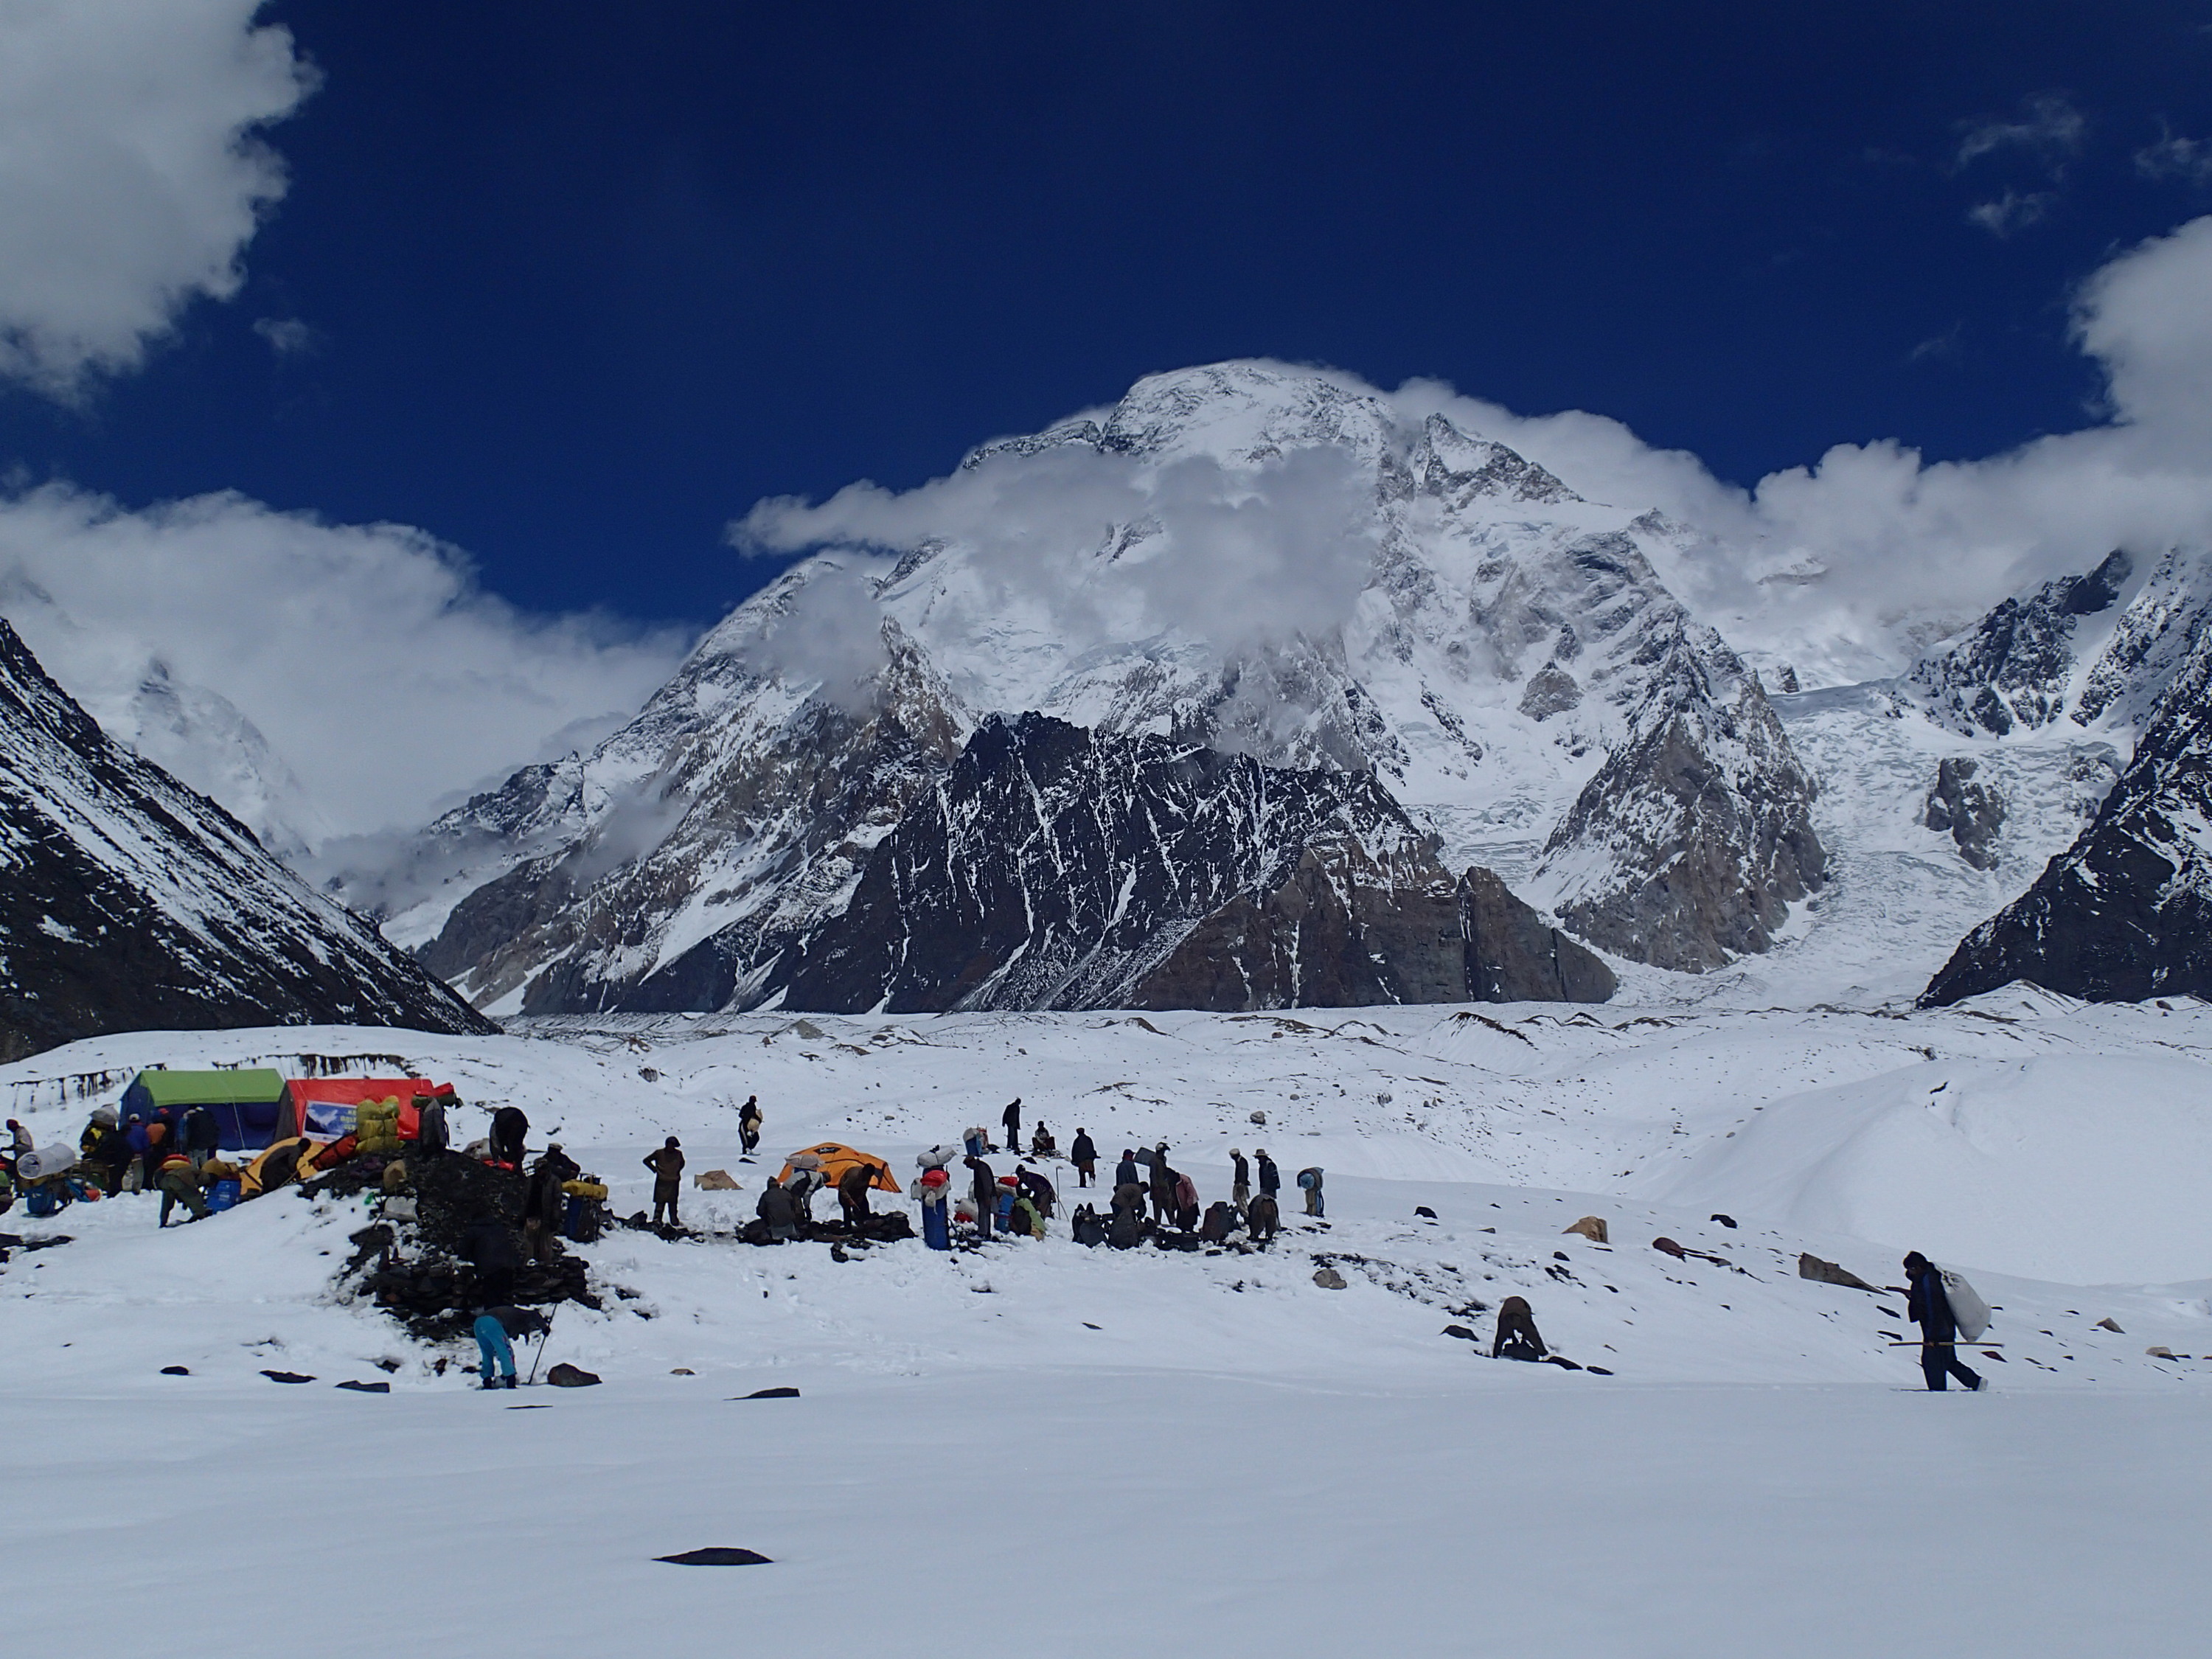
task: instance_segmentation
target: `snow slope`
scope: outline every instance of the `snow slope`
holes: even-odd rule
[[[75,1239],[0,1267],[1,1556],[21,1584],[10,1636],[104,1654],[233,1580],[248,1534],[255,1582],[317,1583],[332,1569],[382,1590],[223,1624],[225,1650],[241,1655],[684,1650],[733,1639],[807,1653],[1003,1621],[1037,1655],[1088,1654],[1153,1626],[1211,1650],[1529,1653],[1572,1644],[1628,1655],[2075,1654],[2185,1644],[2212,1608],[2199,1566],[2212,1363],[2147,1356],[2212,1352],[2211,1249],[2176,1197],[2212,1177],[2201,1121],[2212,1009],[2077,1004],[2024,990],[1933,1013],[1394,1009],[1315,1018],[1189,1015],[569,1018],[482,1038],[329,1028],[102,1037],[0,1069],[0,1096],[43,1141],[70,1133],[148,1060],[422,1068],[460,1087],[462,1134],[511,1101],[611,1182],[625,1212],[645,1199],[644,1148],[679,1133],[695,1170],[728,1166],[746,1190],[684,1195],[693,1226],[724,1230],[750,1213],[762,1167],[737,1162],[733,1103],[760,1094],[772,1153],[830,1133],[908,1160],[1018,1094],[1066,1141],[1080,1123],[1108,1149],[1165,1138],[1208,1200],[1224,1194],[1230,1144],[1328,1170],[1327,1228],[1299,1219],[1267,1255],[1085,1251],[1065,1237],[945,1257],[905,1243],[854,1256],[620,1231],[584,1249],[606,1308],[561,1310],[546,1354],[601,1373],[600,1389],[483,1396],[380,1314],[331,1287],[362,1206],[279,1194],[185,1231],[155,1231],[152,1199],[125,1197],[3,1228]],[[1805,1249],[1885,1284],[1908,1243],[1964,1266],[1998,1310],[1990,1396],[1919,1395],[1899,1301],[1799,1279]],[[1445,1325],[1490,1334],[1492,1309],[1522,1293],[1554,1347],[1613,1376],[1492,1362]],[[775,1565],[717,1577],[650,1559],[705,1544],[755,1547]],[[2069,1157],[2081,1175],[2055,1218],[2047,1182]],[[1584,1212],[1607,1218],[1609,1247],[1561,1233]],[[798,1401],[733,1399],[772,1383],[799,1387]],[[1662,1234],[1726,1264],[1653,1251]]]

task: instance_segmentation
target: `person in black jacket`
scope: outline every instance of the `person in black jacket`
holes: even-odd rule
[[[493,1115],[489,1135],[494,1159],[520,1170],[524,1160],[524,1146],[529,1126],[529,1119],[518,1107],[507,1106],[498,1109]]]
[[[567,1156],[557,1143],[551,1145],[538,1161],[526,1183],[523,1212],[523,1232],[526,1253],[531,1259],[543,1265],[556,1259],[560,1251],[559,1237],[565,1215],[567,1196],[562,1184],[580,1176],[580,1166]]]
[[[765,1116],[758,1105],[757,1096],[749,1096],[740,1111],[739,1122],[742,1153],[748,1158],[756,1151],[760,1140]]]
[[[1086,1129],[1079,1127],[1070,1149],[1070,1158],[1079,1173],[1079,1188],[1094,1185],[1097,1151]]]
[[[201,1170],[216,1154],[220,1146],[219,1127],[212,1112],[205,1105],[195,1105],[185,1113],[181,1123],[182,1149],[195,1170]]]
[[[1005,1136],[1004,1146],[1008,1152],[1018,1156],[1021,1150],[1019,1136],[1021,1116],[1021,1100],[1017,1097],[1005,1109],[1002,1115]]]
[[[474,1267],[478,1305],[489,1306],[512,1302],[520,1260],[507,1227],[495,1218],[483,1218],[470,1224],[465,1232],[462,1254]]]
[[[997,1203],[997,1180],[992,1167],[981,1158],[971,1155],[963,1158],[963,1164],[972,1174],[972,1199],[977,1212],[976,1224],[979,1238],[988,1239],[991,1237],[992,1223]]]
[[[767,1226],[771,1241],[779,1243],[793,1241],[798,1235],[798,1210],[792,1192],[772,1178],[768,1183],[757,1206],[757,1214]]]
[[[1513,1295],[1504,1299],[1498,1311],[1491,1358],[1535,1362],[1547,1358],[1548,1352],[1534,1321],[1532,1310],[1525,1298]]]
[[[642,1159],[643,1165],[654,1173],[653,1226],[662,1226],[664,1215],[667,1224],[672,1227],[680,1225],[678,1209],[681,1176],[686,1162],[678,1136],[666,1136],[664,1146]]]
[[[1231,1205],[1241,1214],[1249,1209],[1251,1196],[1249,1164],[1239,1149],[1232,1148],[1230,1154],[1232,1161],[1232,1183]]]
[[[1903,1258],[1909,1285],[1908,1317],[1920,1324],[1923,1334],[1921,1363],[1929,1391],[1947,1391],[1948,1376],[1956,1376],[1969,1390],[1979,1391],[1985,1380],[1960,1361],[1957,1356],[1957,1325],[1938,1268],[1917,1249]]]
[[[1261,1194],[1277,1198],[1279,1193],[1280,1179],[1279,1170],[1265,1148],[1256,1150],[1255,1158]]]
[[[1143,1184],[1144,1177],[1134,1157],[1133,1149],[1125,1149],[1116,1166],[1115,1182],[1116,1187],[1130,1184]]]

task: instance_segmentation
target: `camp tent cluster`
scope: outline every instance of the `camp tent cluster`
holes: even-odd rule
[[[289,1079],[270,1069],[189,1071],[151,1069],[141,1072],[124,1092],[118,1115],[126,1126],[133,1117],[149,1121],[164,1108],[180,1115],[194,1107],[205,1107],[216,1121],[219,1146],[226,1152],[264,1151],[279,1143],[301,1138],[325,1145],[355,1133],[360,1109],[365,1103],[396,1103],[400,1140],[412,1140],[419,1115],[416,1102],[434,1097],[451,1106],[457,1103],[453,1086],[419,1078],[337,1077]]]

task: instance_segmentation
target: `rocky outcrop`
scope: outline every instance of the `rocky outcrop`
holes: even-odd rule
[[[317,1022],[399,1026],[450,1033],[496,1029],[351,913],[309,889],[224,810],[118,744],[47,676],[8,623],[0,620],[0,1060],[104,1032]]]
[[[1470,962],[1500,958],[1487,983],[1519,991],[1571,982],[1585,995],[1612,989],[1602,964],[1547,931],[1500,889],[1480,888],[1476,908],[1490,930],[1474,951],[1465,931],[1462,889],[1437,859],[1431,838],[1412,823],[1372,774],[1266,767],[1251,758],[1153,737],[1111,737],[1033,714],[985,721],[955,767],[872,851],[848,908],[808,937],[783,970],[783,1007],[836,1012],[1124,1006],[1231,1009],[1454,1000],[1493,994],[1472,987]]]
[[[1617,978],[1601,958],[1550,925],[1531,907],[1513,896],[1493,872],[1472,867],[1462,877],[1458,896],[1468,998],[1491,1002],[1551,1000],[1591,1004],[1607,1001],[1617,988]]]
[[[1999,860],[1991,848],[2004,821],[2007,807],[2002,793],[1974,780],[1979,766],[1972,758],[1960,757],[1940,760],[1936,781],[1927,799],[1923,822],[1928,830],[1950,834],[1962,857],[1972,867],[1985,871],[1995,869]]]
[[[2031,592],[2004,600],[1955,647],[1917,665],[1909,678],[1927,699],[1931,718],[1963,734],[2003,736],[2019,726],[2039,729],[2066,714],[2069,690],[2077,666],[2075,636],[2079,619],[2106,611],[2118,603],[2133,565],[2127,553],[2115,550],[2093,571],[2048,582]]]
[[[2191,625],[2193,644],[2183,671],[2158,705],[2130,763],[2075,845],[2050,863],[2028,891],[1967,936],[1923,994],[1923,1006],[1944,1006],[2022,978],[2061,993],[2093,1000],[2132,1000],[2165,994],[2212,995],[2212,626],[2201,612]]]
[[[1583,939],[1635,960],[1681,971],[1708,972],[1739,955],[1768,950],[1791,904],[1810,895],[1824,880],[1826,856],[1810,818],[1815,786],[1797,761],[1758,680],[1715,637],[1697,652],[1678,647],[1632,723],[1632,737],[1612,751],[1551,837],[1535,886],[1561,920]]]

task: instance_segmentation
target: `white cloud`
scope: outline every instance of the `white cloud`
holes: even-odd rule
[[[292,112],[313,88],[313,71],[296,56],[289,30],[254,23],[262,0],[0,0],[0,374],[64,398],[81,396],[91,374],[131,369],[195,295],[228,298],[243,280],[239,255],[286,184],[282,161],[252,135]]]
[[[2212,544],[2212,217],[2204,217],[2120,254],[2094,275],[2075,296],[2074,337],[2106,374],[2106,398],[2097,422],[1983,459],[1931,464],[1895,439],[1835,446],[1814,464],[1778,471],[1747,492],[1716,482],[1693,455],[1650,448],[1619,423],[1582,413],[1528,418],[1418,384],[1398,394],[1413,408],[1442,407],[1463,425],[1519,448],[1587,495],[1629,507],[1647,501],[1710,535],[1703,550],[1665,575],[1740,645],[1793,659],[1826,680],[1893,671],[1942,626],[1965,624],[2008,592],[2091,565],[2115,546],[2151,555],[2177,544]]]
[[[1206,635],[1224,649],[1267,645],[1331,629],[1349,616],[1369,574],[1375,549],[1369,491],[1347,456],[1332,448],[1301,448],[1258,469],[1227,469],[1205,455],[1152,466],[1078,444],[1025,454],[1006,451],[907,493],[865,483],[849,486],[817,507],[788,497],[760,502],[732,532],[738,546],[780,552],[824,546],[901,550],[939,539],[974,550],[973,568],[997,590],[987,601],[1047,599],[1072,653],[1097,643],[1146,639],[1203,617]]]
[[[256,319],[252,325],[254,333],[263,338],[280,358],[308,354],[319,342],[314,330],[301,319],[264,317]]]
[[[0,500],[0,601],[58,680],[89,696],[134,690],[157,665],[175,684],[211,690],[257,727],[302,784],[323,824],[343,834],[420,824],[458,792],[484,786],[560,741],[592,738],[634,710],[675,671],[690,637],[594,615],[532,616],[478,587],[456,550],[408,527],[332,526],[224,493],[137,512],[62,485]]]
[[[2045,91],[2024,100],[2021,117],[2015,120],[1991,119],[1966,125],[1955,158],[1956,166],[1966,167],[1982,158],[2007,150],[2024,149],[2047,159],[2063,158],[2079,150],[2086,129],[2086,120],[2063,94]]]
[[[2002,239],[2045,219],[2057,200],[2055,192],[2045,191],[2020,192],[2007,189],[1999,198],[1971,206],[1965,216],[1971,222]]]
[[[2160,140],[2136,151],[2133,159],[2137,171],[2148,179],[2177,177],[2199,184],[2212,182],[2212,142],[2191,138],[2162,128]]]

